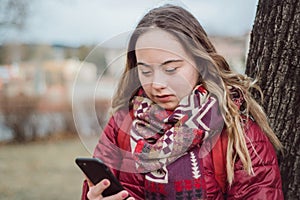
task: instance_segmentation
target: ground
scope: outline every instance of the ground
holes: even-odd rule
[[[0,199],[17,200],[50,200],[58,199],[63,200],[80,199],[83,176],[79,168],[76,166],[74,161],[76,157],[83,156],[91,156],[89,152],[80,141],[77,137],[70,139],[65,139],[57,141],[43,141],[22,145],[18,144],[10,145],[0,145]]]

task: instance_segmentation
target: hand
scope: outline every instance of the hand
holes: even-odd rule
[[[93,185],[93,184],[88,178],[87,180],[89,187],[89,191],[87,194],[88,199],[91,200],[122,200],[128,197],[129,193],[125,190],[122,191],[114,195],[105,197],[105,199],[102,195],[102,192],[107,188],[109,187],[110,183],[111,182],[107,179],[104,179],[97,184],[98,185]],[[134,200],[133,196],[127,199],[130,200]]]

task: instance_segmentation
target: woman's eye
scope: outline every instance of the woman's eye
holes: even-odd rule
[[[168,73],[172,73],[176,71],[177,69],[177,67],[171,67],[173,68],[168,68],[164,70]]]
[[[149,67],[139,66],[138,65],[138,70],[140,74],[145,75],[149,75],[153,72],[152,71]]]
[[[150,75],[151,73],[151,71],[145,70],[141,70],[141,73],[144,75]]]

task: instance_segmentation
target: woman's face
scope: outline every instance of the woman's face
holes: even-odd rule
[[[174,110],[177,106],[182,98],[190,94],[197,83],[199,74],[194,61],[185,51],[181,44],[176,40],[174,36],[167,32],[159,29],[153,29],[143,34],[138,38],[135,49],[136,55],[139,79],[144,90],[150,99],[162,107],[169,110]]]

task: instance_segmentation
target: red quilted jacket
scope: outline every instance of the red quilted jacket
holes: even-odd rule
[[[233,184],[229,187],[226,183],[225,160],[227,140],[225,131],[223,131],[218,141],[213,150],[203,158],[203,168],[202,172],[205,182],[205,193],[206,199],[217,200],[230,199],[239,200],[255,200],[259,199],[268,200],[278,200],[283,199],[282,187],[280,173],[278,166],[275,150],[269,140],[254,121],[249,120],[247,126],[246,134],[251,142],[247,142],[248,148],[252,162],[254,172],[254,176],[249,176],[243,169],[242,163],[238,160],[235,164],[234,169],[234,179]],[[131,117],[125,111],[120,111],[111,118],[102,135],[94,152],[94,157],[98,157],[111,167],[113,172],[128,192],[137,199],[144,199],[144,176],[133,171],[135,167],[130,153],[126,154],[115,146],[122,147],[127,146],[130,152],[129,137],[118,135],[120,127],[125,133],[130,127]],[[88,191],[88,187],[85,180],[83,187],[82,200],[87,200],[86,195]],[[129,123],[122,123],[127,119]]]

